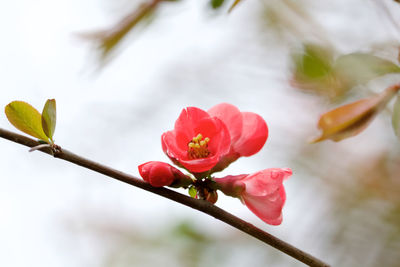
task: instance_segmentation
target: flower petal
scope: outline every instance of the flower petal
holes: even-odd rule
[[[198,133],[195,132],[197,126],[199,122],[203,120],[203,119],[210,118],[210,115],[205,111],[201,109],[194,107],[188,107],[184,109],[183,109],[175,123],[175,125],[174,130],[178,132],[185,133],[187,138],[189,140],[196,136]]]
[[[220,119],[227,127],[228,128],[232,143],[236,142],[240,137],[242,134],[243,125],[243,121],[242,114],[238,108],[231,104],[226,103],[222,103],[217,105],[216,105],[208,110],[208,113],[212,116],[214,116]]]
[[[251,195],[246,193],[242,195],[242,199],[246,206],[258,217],[265,222],[272,225],[277,225],[281,224],[282,220],[282,211],[286,198],[286,193],[282,184],[275,192],[268,197],[263,197]]]
[[[200,173],[205,172],[209,170],[214,166],[216,165],[219,160],[219,156],[218,154],[211,157],[195,159],[190,159],[186,160],[182,159],[178,159],[179,163],[185,168],[189,171],[193,173]]]
[[[256,196],[260,196],[260,197],[269,195],[275,192],[281,187],[283,180],[287,178],[292,175],[291,169],[285,168],[284,169],[278,168],[269,168],[271,169],[266,169],[247,176],[241,181],[246,184],[246,194]]]
[[[265,121],[262,117],[257,114],[250,112],[242,112],[243,122],[243,126],[242,133],[240,137],[236,142],[232,144],[234,151],[238,153],[242,156],[250,156],[258,152],[264,145],[268,137],[268,129],[267,125]]]
[[[265,222],[272,225],[279,225],[282,221],[282,209],[286,199],[285,189],[284,188],[282,182],[292,174],[291,169],[286,168],[282,169],[276,168],[271,168],[249,175],[243,174],[245,175],[228,176],[214,179],[219,189],[225,194],[233,197],[237,197],[257,216]]]
[[[164,152],[165,153],[170,157],[175,159],[182,158],[187,158],[187,149],[182,148],[180,144],[178,142],[183,139],[181,138],[177,138],[176,133],[177,135],[177,133],[173,131],[170,131],[163,133],[161,137],[162,148]],[[179,137],[179,132],[178,135]]]

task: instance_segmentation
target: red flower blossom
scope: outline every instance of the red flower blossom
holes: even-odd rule
[[[287,169],[271,168],[248,175],[227,176],[223,178],[218,178],[214,179],[221,191],[228,195],[239,198],[253,213],[266,223],[273,225],[279,225],[282,221],[282,209],[286,199],[286,195],[282,181],[292,175],[291,169]]]
[[[169,186],[173,184],[173,183],[179,185],[178,187],[187,181],[187,184],[191,183],[191,179],[180,171],[174,167],[166,163],[162,162],[154,161],[149,162],[145,163],[138,166],[139,172],[143,179],[150,184],[155,187]]]
[[[175,124],[174,130],[166,132],[162,136],[162,146],[164,151],[174,163],[185,168],[191,172],[198,173],[209,171],[213,172],[221,170],[225,168],[232,162],[241,156],[250,156],[256,153],[262,148],[266,141],[268,136],[268,127],[262,117],[254,113],[248,112],[241,112],[234,105],[223,103],[215,106],[207,112],[194,107],[189,107],[183,110],[180,115]]]
[[[250,156],[258,152],[264,145],[268,137],[268,128],[264,119],[257,114],[250,112],[241,112],[236,106],[226,103],[221,103],[211,108],[208,112],[211,116],[214,116],[222,120],[227,127],[231,138],[231,147],[229,153],[223,157],[218,165],[212,171],[219,171],[224,169],[232,162],[239,158],[241,156]]]
[[[174,163],[185,168],[191,172],[196,173],[204,172],[209,170],[217,164],[222,156],[228,153],[230,146],[230,137],[229,132],[224,123],[218,118],[210,116],[207,112],[195,107],[188,107],[182,111],[175,124],[174,130],[166,132],[162,135],[162,146],[163,150]]]

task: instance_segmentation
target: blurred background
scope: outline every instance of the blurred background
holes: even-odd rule
[[[14,100],[24,100],[41,110],[47,98],[56,98],[58,115],[55,143],[78,154],[137,176],[137,165],[150,160],[169,161],[161,151],[160,137],[163,132],[171,129],[182,108],[192,105],[205,109],[222,102],[232,103],[242,110],[255,112],[264,117],[269,126],[270,136],[264,148],[255,156],[240,159],[218,176],[253,172],[270,167],[291,167],[295,173],[285,184],[288,195],[281,226],[267,226],[237,200],[220,194],[217,205],[334,266],[400,266],[400,144],[391,127],[391,104],[358,136],[336,143],[329,141],[313,144],[307,142],[318,134],[317,122],[320,115],[330,109],[381,91],[399,80],[399,74],[384,73],[360,74],[357,79],[330,76],[332,63],[340,56],[355,52],[375,55],[397,64],[400,35],[400,3],[388,0],[338,0],[334,1],[282,0],[242,1],[228,14],[228,10],[233,1],[210,1],[186,0],[162,2],[152,9],[114,48],[101,42],[108,30],[130,12],[141,7],[139,1],[73,0],[3,1],[0,11],[0,70],[1,76],[0,107]],[[20,267],[25,266],[56,267],[105,266],[304,266],[292,258],[210,217],[155,195],[37,152],[28,153],[28,148],[0,139],[0,266]],[[15,131],[3,113],[0,117],[0,127]]]

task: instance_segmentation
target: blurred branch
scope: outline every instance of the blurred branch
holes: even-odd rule
[[[136,8],[120,21],[113,26],[109,29],[97,31],[98,32],[79,34],[84,38],[92,39],[99,42],[99,47],[102,51],[103,57],[108,55],[108,54],[126,35],[137,24],[144,18],[152,12],[153,12],[160,2],[164,1],[166,0],[150,0],[145,3],[141,4],[138,8]]]
[[[314,17],[309,14],[304,6],[301,1],[282,0],[280,1],[263,1],[266,9],[267,19],[270,20],[275,27],[279,25],[284,31],[290,33],[300,40],[304,40],[308,36],[312,36],[328,48],[332,48],[332,43],[329,36],[326,33],[326,29],[323,28],[321,24],[316,21]],[[269,29],[272,25],[268,25]],[[310,28],[312,30],[310,33]]]
[[[83,158],[64,149],[53,149],[47,148],[38,149],[42,152],[52,155],[56,158],[62,159],[83,167],[105,175],[115,179],[129,184],[169,199],[207,214],[215,218],[232,226],[237,229],[254,237],[259,240],[304,263],[309,266],[322,267],[329,267],[329,265],[307,253],[285,242],[241,219],[206,201],[192,198],[166,188],[158,188],[154,187],[140,179],[133,176],[111,168],[88,159]],[[0,137],[25,146],[32,147],[40,145],[40,143],[30,138],[0,128]]]

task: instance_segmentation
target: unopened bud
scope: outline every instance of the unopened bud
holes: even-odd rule
[[[215,204],[216,203],[218,199],[218,195],[217,191],[210,191],[206,193],[206,195],[205,200],[213,204]]]
[[[150,184],[155,187],[169,186],[173,184],[185,184],[183,183],[189,184],[191,180],[190,178],[174,167],[166,163],[162,162],[155,161],[151,161],[138,166],[139,172],[143,179]]]

